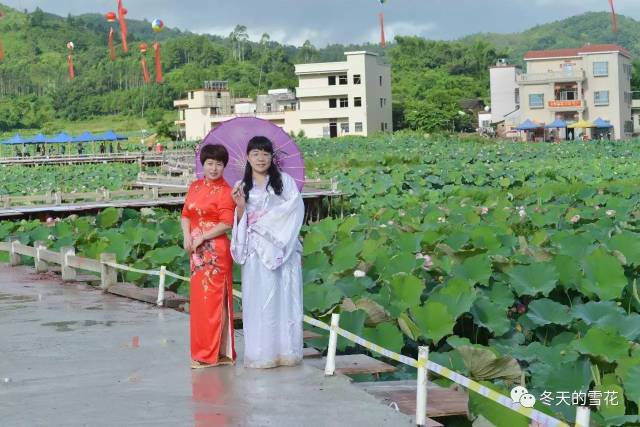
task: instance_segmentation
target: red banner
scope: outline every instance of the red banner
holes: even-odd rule
[[[116,58],[116,54],[115,50],[113,37],[114,35],[114,30],[115,29],[111,28],[110,29],[108,37],[108,46],[111,60],[115,60]]]
[[[158,83],[162,83],[163,81],[162,69],[160,53],[160,45],[157,41],[153,44],[153,48],[155,52],[155,64],[156,82]]]
[[[384,48],[386,44],[385,42],[384,23],[384,17],[383,13],[380,13],[379,15],[380,27],[380,33],[381,38],[380,42],[380,46]]]
[[[118,17],[120,26],[123,49],[124,52],[128,52],[127,35],[127,27],[126,23],[125,18],[127,11],[122,5],[122,0],[116,0],[117,2]]]
[[[150,79],[150,76],[147,63],[146,58],[143,57],[141,60],[141,64],[143,76],[143,79],[145,83],[149,83]]]
[[[72,55],[68,55],[67,61],[68,63],[68,71],[70,79],[73,80],[75,77],[75,73],[73,63],[73,59]]]
[[[582,101],[580,100],[552,100],[548,102],[550,108],[551,107],[581,107],[582,105]]]

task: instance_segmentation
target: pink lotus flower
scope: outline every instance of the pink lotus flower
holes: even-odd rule
[[[581,217],[579,216],[581,215],[575,215],[570,218],[570,222],[575,224],[575,223],[579,222]]]
[[[433,264],[432,258],[428,255],[423,254],[421,253],[417,253],[416,255],[416,259],[424,259],[423,268],[425,271],[429,271]]]

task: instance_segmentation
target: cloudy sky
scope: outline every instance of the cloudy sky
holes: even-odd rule
[[[162,19],[166,25],[195,32],[228,35],[236,24],[246,25],[251,38],[257,41],[264,32],[269,33],[272,39],[289,44],[300,45],[307,39],[317,46],[323,46],[329,43],[376,42],[379,38],[377,13],[384,10],[387,39],[392,39],[394,35],[416,35],[436,39],[453,39],[476,32],[518,32],[534,26],[588,11],[608,11],[608,0],[388,0],[383,6],[377,0],[129,0],[124,0],[124,5],[129,11],[130,18]],[[26,9],[31,11],[37,7],[64,16],[91,12],[104,13],[115,9],[116,0],[0,0],[0,2],[21,10]],[[617,13],[640,20],[640,0],[615,0]]]

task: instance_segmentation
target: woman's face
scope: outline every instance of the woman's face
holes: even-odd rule
[[[224,163],[218,160],[211,159],[207,159],[203,165],[204,176],[209,179],[214,180],[218,179],[218,178],[222,177],[224,170]]]
[[[272,160],[272,156],[269,152],[257,149],[253,149],[248,154],[248,161],[252,168],[252,170],[258,173],[266,173],[271,165]]]

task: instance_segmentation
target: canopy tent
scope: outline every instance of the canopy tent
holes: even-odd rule
[[[84,131],[81,135],[72,138],[74,142],[90,142],[98,140],[98,137],[90,132],[89,131]]]
[[[559,118],[557,119],[545,126],[546,129],[553,129],[566,128],[567,126],[567,122]]]
[[[567,127],[572,129],[579,128],[583,129],[586,128],[591,128],[595,127],[593,123],[585,120],[581,120],[577,122],[569,125]]]
[[[1,142],[2,144],[11,145],[26,144],[28,141],[26,139],[22,138],[20,134],[18,132],[15,136],[7,140],[5,140]]]
[[[71,136],[64,132],[60,132],[59,134],[54,137],[47,140],[48,143],[65,143],[74,142],[74,140]]]
[[[116,134],[116,133],[111,130],[108,131],[102,134],[96,135],[96,140],[101,141],[111,141],[122,140],[126,140],[129,138],[128,137],[121,135]]]
[[[595,120],[594,120],[593,124],[595,128],[604,129],[614,128],[613,127],[613,125],[612,125],[606,121],[599,117]]]
[[[516,127],[516,130],[534,130],[543,128],[543,126],[535,123],[529,119],[527,119],[522,123]]]
[[[32,137],[27,139],[28,143],[40,144],[48,142],[49,140],[44,134],[40,133]]]

